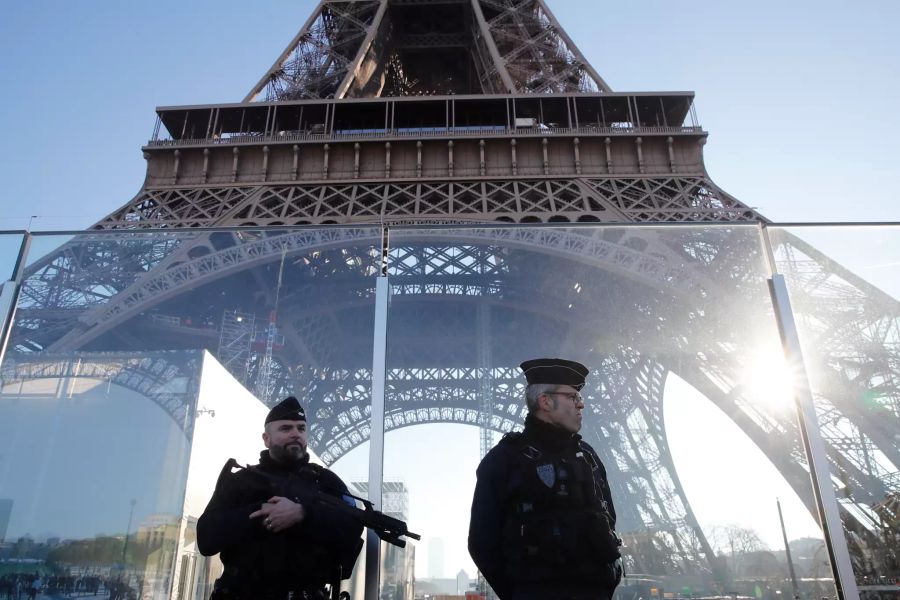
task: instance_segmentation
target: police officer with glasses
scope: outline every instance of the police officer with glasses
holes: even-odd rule
[[[557,358],[528,360],[519,366],[527,379],[526,398],[528,412],[523,431],[506,435],[483,459],[477,470],[477,481],[472,504],[468,548],[474,562],[501,600],[609,600],[621,578],[620,541],[615,532],[616,517],[604,467],[595,450],[579,436],[585,404],[580,392],[590,371],[581,363]]]

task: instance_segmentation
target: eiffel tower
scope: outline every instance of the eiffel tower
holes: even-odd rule
[[[563,227],[567,224],[766,223],[767,219],[714,185],[703,164],[706,133],[697,121],[691,92],[613,92],[567,35],[543,0],[322,0],[287,48],[240,103],[159,108],[152,138],[144,148],[147,176],[136,197],[94,225],[119,234],[83,235],[33,264],[24,283],[4,370],[5,380],[38,376],[54,354],[113,352],[120,384],[138,389],[181,371],[161,354],[137,367],[124,365],[128,351],[206,347],[265,402],[293,393],[306,399],[317,418],[310,445],[328,465],[368,439],[372,342],[354,333],[372,330],[370,291],[359,279],[382,270],[382,251],[388,252],[394,305],[391,318],[435,335],[392,333],[389,349],[386,429],[436,422],[476,424],[484,431],[508,431],[522,421],[521,384],[515,364],[549,347],[562,354],[594,349],[581,325],[602,322],[610,334],[598,356],[585,431],[608,465],[622,531],[632,539],[634,572],[714,573],[713,553],[677,477],[662,418],[663,389],[670,374],[680,375],[724,411],[756,443],[814,512],[805,453],[793,418],[749,405],[740,388],[741,338],[753,329],[721,301],[737,294],[767,302],[752,285],[726,290],[710,276],[739,282],[762,263],[755,240],[722,227],[669,235],[664,243],[649,229]],[[794,237],[774,239],[777,264],[800,283],[796,311],[817,311],[820,348],[806,360],[832,376],[826,439],[836,475],[855,491],[843,504],[847,523],[900,489],[900,477],[867,459],[874,449],[898,466],[900,450],[891,432],[900,431],[898,303]],[[529,295],[502,284],[525,271],[548,289],[570,289],[610,300],[602,312],[554,294]],[[159,315],[184,313],[204,303],[218,318],[206,333],[179,326],[160,328]],[[164,394],[152,399],[186,427],[182,397]],[[885,409],[875,414],[862,409],[859,390],[879,388]],[[146,239],[140,231],[177,228],[171,235]],[[277,305],[278,328],[247,324],[264,323]],[[180,232],[180,228],[234,227],[215,232]],[[279,231],[292,225],[342,225]],[[397,228],[450,224],[456,229]],[[266,331],[263,343],[251,343],[255,331]],[[634,322],[633,332],[615,326]]]

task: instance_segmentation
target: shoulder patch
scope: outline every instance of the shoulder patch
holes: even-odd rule
[[[508,432],[501,440],[501,442],[511,446],[528,458],[532,460],[536,460],[542,456],[542,452],[536,448],[530,445],[525,437],[523,432]]]
[[[518,444],[521,440],[523,436],[523,433],[519,431],[510,431],[503,435],[499,443]]]
[[[233,458],[229,458],[221,470],[217,480],[216,487],[219,487],[226,478],[234,474],[233,469],[237,468],[240,471],[246,469],[243,467]]]

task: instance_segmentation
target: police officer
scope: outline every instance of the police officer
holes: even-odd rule
[[[207,557],[220,552],[225,569],[222,577],[218,580],[212,597],[231,600],[280,600],[324,597],[324,585],[349,576],[362,544],[360,536],[363,527],[351,518],[315,502],[316,494],[323,493],[341,498],[348,490],[339,477],[324,467],[309,462],[306,414],[296,398],[288,397],[269,411],[265,421],[265,430],[262,437],[267,450],[261,452],[259,464],[233,471],[237,463],[230,461],[223,469],[212,497],[197,525],[197,541],[200,552]]]
[[[621,577],[618,559],[620,542],[614,532],[615,514],[604,467],[596,453],[578,434],[582,424],[583,399],[580,393],[589,370],[584,365],[568,360],[553,358],[526,361],[520,366],[527,380],[526,397],[528,411],[523,432],[507,434],[485,457],[479,466],[471,513],[468,547],[474,562],[501,600],[609,600]]]

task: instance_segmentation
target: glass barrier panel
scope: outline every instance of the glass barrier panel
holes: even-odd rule
[[[25,258],[25,265],[29,266],[49,260],[57,255],[55,251],[67,248],[67,244],[76,237],[72,234],[56,234],[48,232],[32,232],[28,254]]]
[[[521,430],[527,414],[520,362],[541,356],[575,359],[589,367],[581,436],[596,449],[609,474],[627,576],[617,590],[618,598],[741,596],[773,600],[798,594],[805,599],[834,594],[820,527],[813,517],[814,501],[766,281],[767,273],[757,226],[663,227],[503,227],[391,229],[389,261],[391,296],[388,323],[384,506],[404,518],[423,541],[384,558],[381,575],[383,597],[405,597],[411,584],[415,596],[463,593],[483,586],[466,546],[476,471],[482,456],[507,432]],[[569,554],[546,558],[595,568],[589,537],[562,541]],[[790,577],[776,500],[780,498],[796,577]],[[516,529],[513,515],[489,533],[496,538]]]
[[[900,546],[900,226],[812,226],[768,229],[778,272],[785,275],[818,418],[831,469],[831,478],[841,511],[842,522],[861,597],[878,598],[891,591],[898,593],[900,566],[897,553]]]
[[[10,318],[15,300],[15,287],[11,280],[14,275],[24,236],[20,234],[0,234],[0,336],[5,330],[7,323]],[[2,359],[2,348],[0,348],[0,359]]]
[[[23,235],[19,234],[0,234],[0,284],[10,279],[13,275],[23,239]]]
[[[220,565],[196,552],[196,522],[207,502],[226,458],[233,457],[244,463],[257,462],[266,407],[290,394],[298,395],[310,416],[309,450],[314,459],[330,465],[346,451],[333,436],[339,405],[351,411],[367,412],[375,278],[380,251],[381,228],[335,228],[280,231],[88,232],[56,240],[46,238],[35,247],[51,249],[37,258],[33,247],[2,372],[0,415],[0,507],[5,506],[4,536],[28,568],[56,578],[88,579],[104,593],[145,598],[207,598]]]

